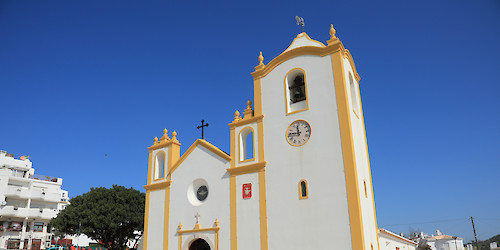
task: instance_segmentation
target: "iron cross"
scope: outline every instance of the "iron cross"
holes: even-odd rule
[[[207,123],[208,124],[204,124],[204,120],[201,120],[202,125],[201,126],[197,126],[197,129],[200,129],[201,127],[202,132],[201,139],[204,139],[204,127],[208,127],[209,124]]]

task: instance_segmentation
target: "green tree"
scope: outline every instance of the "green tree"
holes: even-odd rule
[[[143,223],[145,208],[145,195],[139,191],[132,188],[128,189],[122,186],[114,185],[110,189],[102,187],[93,188],[88,192],[71,199],[70,204],[54,218],[51,221],[51,225],[56,229],[56,233],[63,233],[73,235],[80,233],[85,234],[89,237],[97,241],[110,250],[121,250],[126,249],[126,244],[129,239],[134,240],[143,229]]]

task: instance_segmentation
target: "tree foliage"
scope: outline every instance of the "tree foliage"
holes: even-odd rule
[[[88,192],[71,199],[69,205],[54,218],[51,221],[51,225],[55,228],[57,233],[63,233],[73,235],[80,233],[85,234],[89,237],[99,242],[105,247],[111,250],[122,250],[126,248],[126,244],[129,239],[133,240],[138,235],[135,233],[142,231],[145,207],[145,195],[139,191],[132,188],[128,189],[122,186],[114,185],[109,189],[103,187],[93,188]]]

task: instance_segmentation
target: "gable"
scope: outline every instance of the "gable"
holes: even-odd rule
[[[183,162],[189,158],[195,158],[189,160],[196,162],[202,160],[207,160],[211,158],[215,159],[220,161],[221,166],[224,166],[230,162],[232,158],[226,153],[215,146],[206,141],[202,139],[197,139],[188,149],[182,156],[172,167],[169,171],[168,175],[171,175],[179,166],[183,164]]]

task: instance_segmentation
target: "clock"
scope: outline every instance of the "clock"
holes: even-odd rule
[[[305,144],[309,139],[311,134],[311,130],[310,126],[308,122],[303,120],[296,120],[289,126],[286,132],[286,138],[289,144],[293,146],[301,146]]]
[[[196,194],[199,201],[203,201],[207,198],[208,194],[208,190],[207,186],[203,185],[199,187]]]

